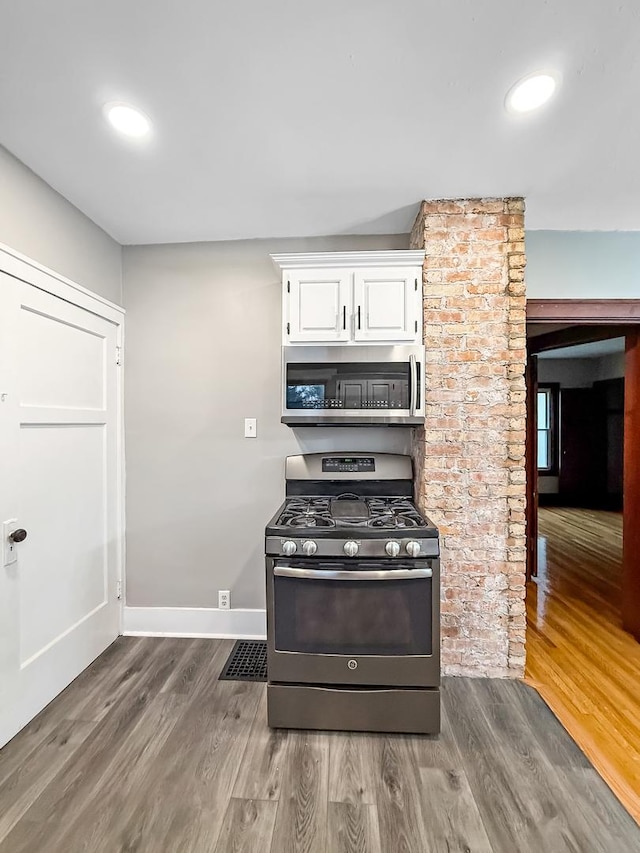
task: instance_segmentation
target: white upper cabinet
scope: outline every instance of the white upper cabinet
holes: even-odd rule
[[[390,341],[414,341],[418,333],[421,297],[420,281],[417,274],[410,269],[404,268],[383,268],[381,269],[359,269],[354,272],[354,305],[355,319],[354,340],[365,342]]]
[[[423,251],[382,251],[377,252],[328,253],[272,255],[273,262],[282,270],[283,296],[283,344],[357,344],[422,343],[422,277]]]
[[[285,292],[285,306],[288,308],[285,333],[289,342],[347,342],[351,335],[350,328],[352,308],[352,296],[351,279],[349,271],[337,269],[291,270],[287,277]]]

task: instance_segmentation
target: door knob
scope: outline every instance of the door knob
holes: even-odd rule
[[[24,541],[27,537],[27,530],[20,528],[14,531],[9,535],[9,539],[10,539],[15,543],[19,543]]]

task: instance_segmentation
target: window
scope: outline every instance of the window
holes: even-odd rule
[[[539,472],[551,475],[558,474],[558,413],[559,391],[558,384],[549,385],[539,385],[537,393],[537,467]]]

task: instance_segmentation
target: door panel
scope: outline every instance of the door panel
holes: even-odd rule
[[[598,483],[594,483],[593,473],[606,451],[599,444],[594,413],[596,404],[595,393],[592,388],[565,388],[561,390],[560,421],[560,466],[559,491],[562,498],[569,505],[580,507],[591,507],[597,500]]]
[[[116,587],[121,573],[121,535],[118,499],[119,468],[117,438],[119,412],[116,355],[117,328],[113,323],[16,279],[0,274],[0,299],[7,345],[0,352],[0,383],[5,399],[1,406],[4,486],[0,484],[0,520],[16,519],[28,532],[27,539],[16,547],[17,562],[0,567],[0,617],[4,617],[0,669],[0,746],[16,733],[117,637],[121,619]]]
[[[364,279],[363,283],[364,295],[363,301],[364,309],[365,330],[371,333],[387,332],[394,329],[396,333],[406,333],[408,322],[408,313],[406,280],[372,281]]]
[[[356,271],[354,279],[354,293],[356,322],[355,339],[362,341],[412,341],[418,338],[419,330],[419,295],[416,283],[416,276],[412,270],[392,268],[388,269]]]
[[[36,425],[22,424],[20,434],[20,491],[24,504],[18,508],[18,517],[29,524],[29,536],[20,547],[20,665],[39,654],[72,626],[77,625],[100,607],[107,605],[108,563],[105,545],[107,532],[105,528],[107,503],[105,468],[106,434],[104,425]]]
[[[292,272],[289,278],[288,304],[289,308],[289,332],[288,339],[292,342],[324,342],[347,341],[351,336],[351,273],[343,270],[311,270],[307,271]]]
[[[599,491],[597,507],[604,510],[623,511],[623,456],[624,434],[624,377],[596,381],[593,386],[595,394],[595,413],[598,435],[598,444],[601,448],[599,463]]]
[[[34,312],[27,306],[23,306],[20,317],[21,331],[19,342],[18,360],[21,367],[20,380],[20,401],[22,406],[104,409],[104,347],[105,339],[92,331],[71,325],[60,318]],[[73,376],[73,382],[68,381],[68,376]]]

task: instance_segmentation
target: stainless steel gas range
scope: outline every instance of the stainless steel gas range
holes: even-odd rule
[[[268,664],[268,722],[271,727],[398,732],[437,733],[440,728],[439,531],[413,504],[413,476],[410,456],[362,452],[297,455],[286,459],[286,500],[266,528],[267,631]]]

